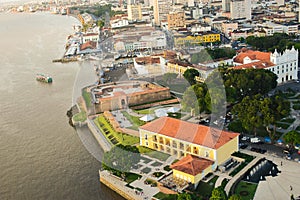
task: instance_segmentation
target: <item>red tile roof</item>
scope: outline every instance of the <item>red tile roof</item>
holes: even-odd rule
[[[196,124],[168,117],[162,117],[158,119],[148,123],[140,127],[140,129],[160,134],[188,142],[204,146],[215,149],[217,149],[239,135],[238,133],[224,131],[214,128],[206,126]]]
[[[262,69],[267,68],[273,66],[274,66],[276,65],[269,61],[257,61],[259,62],[255,62],[241,65],[239,65],[231,68],[236,69]]]
[[[211,166],[214,162],[210,160],[205,159],[190,155],[187,155],[187,156],[183,158],[177,162],[171,165],[170,168],[186,173],[191,175],[195,176],[200,173],[204,170]]]
[[[89,48],[92,49],[96,49],[97,43],[93,41],[89,41],[85,43],[80,46],[80,50],[84,50]]]
[[[250,50],[243,48],[239,54],[234,58],[234,62],[241,63],[243,63],[243,59],[248,56],[251,60],[268,61],[270,61],[270,58],[271,52],[263,52]]]

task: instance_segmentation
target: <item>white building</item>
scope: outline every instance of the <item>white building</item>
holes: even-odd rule
[[[115,20],[111,20],[110,23],[112,29],[117,28],[121,28],[129,25],[129,23],[127,19],[117,19]]]
[[[230,3],[230,16],[232,19],[236,19],[245,18],[248,20],[251,20],[251,0],[231,0]]]
[[[84,33],[86,34],[82,34],[81,37],[81,44],[85,43],[89,41],[97,42],[98,44],[99,40],[99,33]]]
[[[164,32],[157,30],[151,27],[141,27],[143,28],[138,28],[132,29],[129,31],[124,32],[117,34],[113,36],[114,38],[115,44],[114,42],[114,47],[116,51],[125,51],[127,52],[137,50],[142,50],[149,49],[147,50],[158,49],[162,49],[166,48],[167,45],[166,36]]]
[[[234,59],[234,65],[237,65],[232,69],[245,69],[249,68],[260,69],[270,70],[271,71],[278,76],[277,82],[278,84],[293,80],[297,80],[298,68],[298,51],[293,46],[292,49],[286,49],[283,53],[278,53],[276,49],[274,53],[268,52],[263,52],[248,50],[242,52],[237,55]]]

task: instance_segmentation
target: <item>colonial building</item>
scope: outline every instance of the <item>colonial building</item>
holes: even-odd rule
[[[174,41],[175,47],[187,46],[194,45],[199,45],[205,43],[217,42],[220,41],[220,34],[218,33],[199,33],[192,35],[180,34],[174,35]]]
[[[140,136],[140,145],[159,151],[172,155],[177,156],[180,160],[172,165],[173,173],[174,178],[179,178],[197,185],[199,181],[209,173],[215,170],[220,165],[230,159],[232,153],[238,150],[238,133],[228,132],[205,126],[191,123],[177,119],[168,117],[162,117],[139,128]]]
[[[175,59],[174,59],[167,62],[166,68],[168,72],[177,73],[179,77],[183,77],[184,72],[188,69],[196,69],[199,73],[199,77],[195,77],[195,80],[199,82],[204,82],[207,77],[212,73],[214,69],[210,67],[203,66],[180,61]]]
[[[297,80],[298,66],[298,51],[293,46],[291,49],[287,49],[281,53],[278,53],[276,49],[274,53],[268,52],[263,52],[244,49],[234,58],[234,65],[237,65],[232,69],[245,69],[249,68],[270,70],[271,71],[278,76],[277,83],[282,83],[293,80]]]
[[[169,88],[167,88],[156,85],[143,81],[121,81],[119,82],[114,82],[88,87],[87,91],[91,94],[92,98],[94,113],[102,113],[100,112],[115,110],[129,108],[127,107],[142,104],[168,99],[171,97]]]

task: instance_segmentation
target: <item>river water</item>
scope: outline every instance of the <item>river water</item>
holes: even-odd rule
[[[85,129],[78,131],[69,126],[66,112],[72,105],[73,88],[78,89],[85,81],[74,84],[80,75],[82,69],[92,69],[91,63],[70,63],[66,64],[52,63],[52,59],[60,58],[64,52],[64,47],[67,35],[72,33],[72,25],[79,24],[77,20],[68,16],[60,16],[43,13],[14,14],[0,13],[0,120],[0,199],[11,199],[15,200],[22,199],[98,199],[103,200],[124,199],[99,183],[98,170],[101,166],[100,162],[91,155],[91,151],[86,149],[85,146],[92,146],[94,155],[101,157],[103,153],[97,144]],[[54,81],[51,85],[40,83],[35,80],[35,73],[46,73],[52,76]],[[93,82],[92,77],[89,81]]]

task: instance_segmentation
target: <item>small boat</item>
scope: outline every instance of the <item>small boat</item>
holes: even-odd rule
[[[47,83],[52,83],[53,81],[52,77],[42,74],[37,74],[36,76],[36,80],[39,81]]]

